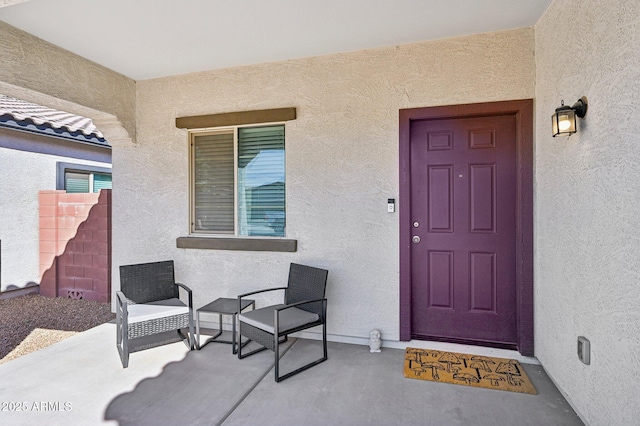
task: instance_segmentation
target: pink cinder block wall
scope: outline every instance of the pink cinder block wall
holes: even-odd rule
[[[66,297],[90,300],[106,303],[110,302],[111,286],[111,190],[102,190],[98,193],[73,194],[62,191],[41,191],[39,195],[40,209],[40,271],[41,275],[40,294],[49,297]]]

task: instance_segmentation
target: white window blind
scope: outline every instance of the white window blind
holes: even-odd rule
[[[207,231],[215,233],[234,233],[234,218],[235,214],[234,195],[234,136],[233,132],[195,135],[193,140],[194,164],[193,172],[194,222],[193,227],[194,231]]]
[[[90,174],[85,173],[65,172],[65,186],[66,192],[71,193],[86,193],[90,192]]]

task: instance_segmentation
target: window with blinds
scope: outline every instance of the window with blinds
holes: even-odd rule
[[[266,126],[251,128],[239,128],[238,133],[238,222],[240,235],[271,236],[284,236],[285,220],[285,171],[284,126]]]
[[[65,171],[65,182],[64,187],[67,193],[89,193],[91,192],[96,193],[103,189],[112,189],[112,176],[109,174],[84,172],[78,171]]]
[[[71,193],[90,193],[90,174],[86,173],[66,172],[65,175],[65,186],[66,192]]]
[[[98,192],[102,189],[112,189],[112,176],[109,174],[105,174],[93,173],[93,193]]]
[[[192,232],[197,233],[228,234],[242,236],[264,236],[283,237],[285,233],[285,133],[284,125],[270,125],[254,127],[239,127],[211,132],[198,132],[192,134]]]

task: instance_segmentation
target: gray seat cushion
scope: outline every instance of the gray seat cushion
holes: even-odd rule
[[[287,306],[283,304],[278,305],[274,305],[240,314],[239,317],[240,321],[274,334],[274,310]],[[280,311],[279,318],[279,330],[280,332],[295,328],[300,326],[318,321],[320,317],[316,314],[294,307]]]

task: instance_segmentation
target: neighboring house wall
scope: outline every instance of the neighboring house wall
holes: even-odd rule
[[[38,192],[42,190],[56,190],[57,164],[61,162],[102,167],[110,167],[109,161],[110,153],[108,149],[85,146],[79,148],[77,143],[8,129],[0,128],[0,238],[2,246],[1,256],[0,291],[4,291],[15,287],[20,288],[28,284],[40,282],[39,258],[39,213]]]
[[[398,213],[387,213],[387,198],[398,198],[398,138],[399,108],[530,98],[534,97],[534,37],[532,28],[474,36],[192,74],[137,82],[137,143],[114,148],[113,239],[113,265],[116,272],[118,265],[175,258],[177,279],[192,287],[196,308],[222,296],[233,297],[248,290],[285,284],[290,261],[328,268],[328,330],[332,339],[359,338],[364,342],[372,328],[381,328],[385,340],[399,339],[399,278]],[[297,253],[252,252],[176,249],[176,238],[188,235],[188,133],[175,127],[175,117],[282,107],[297,107],[297,119],[286,123],[287,223],[286,238],[298,239]],[[114,289],[118,289],[118,276],[114,272]]]
[[[536,152],[535,337],[537,358],[585,421],[591,425],[623,425],[638,424],[638,397],[640,374],[640,124],[638,118],[640,111],[640,3],[636,1],[563,0],[554,2],[536,25],[536,60],[537,64],[536,109],[537,121]],[[583,94],[590,100],[586,118],[578,123],[579,131],[570,137],[552,138],[550,116],[563,100],[571,106]],[[577,338],[581,334],[591,341],[591,365],[583,365],[576,356]]]

